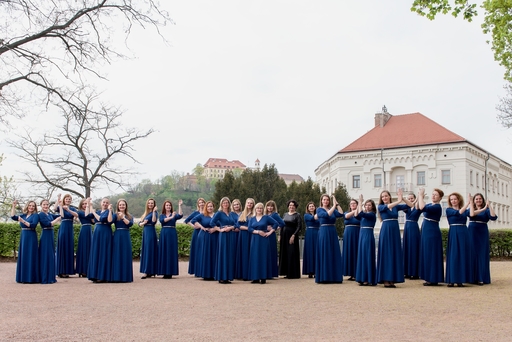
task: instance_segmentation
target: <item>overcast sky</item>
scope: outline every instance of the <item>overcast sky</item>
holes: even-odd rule
[[[152,29],[135,31],[128,42],[137,59],[113,63],[107,70],[109,80],[105,94],[112,103],[122,104],[126,112],[125,125],[144,128],[153,127],[158,130],[149,138],[137,144],[135,155],[139,162],[140,178],[155,180],[173,171],[191,172],[197,163],[203,164],[211,157],[239,160],[247,166],[252,166],[258,157],[262,164],[274,163],[280,172],[314,177],[314,171],[320,164],[373,127],[375,114],[385,105],[392,115],[419,112],[511,164],[510,149],[512,131],[502,128],[496,119],[495,105],[504,94],[503,70],[495,61],[480,27],[481,15],[473,24],[447,16],[431,21],[410,12],[410,1],[282,1],[278,0],[244,1],[182,1],[162,2],[176,24],[161,30],[171,44],[165,45]],[[3,175],[19,167],[15,158],[4,148],[7,159],[1,169]]]

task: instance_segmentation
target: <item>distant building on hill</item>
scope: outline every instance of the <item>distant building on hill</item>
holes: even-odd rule
[[[246,166],[238,160],[228,161],[227,159],[217,158],[209,158],[207,162],[203,165],[204,169],[203,174],[205,178],[210,179],[223,179],[225,174],[227,170],[233,171],[236,169],[242,170],[246,169]]]
[[[443,209],[447,207],[449,193],[460,192],[466,202],[467,194],[482,193],[493,205],[499,220],[489,223],[489,228],[501,228],[510,227],[510,209],[512,198],[510,193],[512,184],[512,165],[442,126],[420,113],[405,114],[393,116],[383,107],[382,112],[375,114],[375,123],[373,128],[318,166],[315,171],[316,181],[321,187],[325,187],[328,193],[332,193],[339,183],[345,184],[348,192],[352,198],[358,198],[361,193],[365,199],[373,199],[378,203],[380,193],[384,190],[389,190],[395,199],[398,188],[403,189],[404,193],[413,192],[417,194],[420,186],[426,189],[426,202],[430,202],[430,197],[434,188],[439,188],[446,194],[441,202]],[[444,211],[440,226],[446,228],[448,225]],[[399,220],[403,223],[405,219],[401,216]]]

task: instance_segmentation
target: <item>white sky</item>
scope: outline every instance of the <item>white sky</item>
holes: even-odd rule
[[[392,115],[419,112],[511,164],[510,148],[512,132],[502,128],[496,119],[495,105],[504,93],[503,69],[493,60],[492,52],[480,28],[481,15],[473,24],[447,16],[431,21],[410,12],[411,1],[287,1],[275,0],[247,1],[181,1],[163,2],[176,24],[162,30],[171,45],[165,45],[152,29],[135,31],[128,42],[137,59],[117,62],[107,68],[109,80],[105,94],[111,103],[120,104],[126,109],[125,125],[144,128],[153,127],[158,130],[149,138],[137,143],[135,156],[141,163],[139,180],[146,178],[154,180],[173,171],[191,172],[197,163],[204,164],[209,157],[236,159],[250,167],[258,157],[262,164],[275,164],[280,173],[291,173],[315,179],[314,170],[325,160],[372,128],[374,115],[385,104]],[[0,170],[4,175],[19,168],[18,160],[4,147],[6,160]]]

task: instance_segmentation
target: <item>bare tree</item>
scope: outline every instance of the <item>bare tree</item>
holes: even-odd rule
[[[504,127],[508,128],[512,127],[512,84],[507,84],[504,88],[507,92],[506,96],[501,98],[499,103],[496,107],[497,112],[498,110],[497,119]]]
[[[45,133],[41,139],[35,140],[28,131],[20,140],[10,141],[10,145],[16,149],[19,157],[33,165],[38,171],[37,176],[24,170],[25,180],[43,189],[56,188],[76,195],[83,198],[90,197],[91,193],[99,184],[123,187],[128,185],[127,177],[134,174],[131,164],[137,162],[132,155],[134,143],[138,140],[148,137],[154,130],[141,131],[136,129],[123,127],[121,123],[121,117],[123,113],[119,108],[108,107],[98,102],[98,95],[85,95],[81,92],[83,100],[78,95],[74,95],[73,102],[77,105],[70,106],[65,102],[58,104],[63,122],[62,126],[53,132]],[[126,167],[120,167],[119,163],[114,164],[114,160],[118,157],[126,157],[129,161]]]
[[[121,33],[124,37],[125,44],[134,27],[153,27],[160,36],[161,27],[173,22],[167,12],[161,10],[156,2],[151,0],[0,0],[0,122],[7,123],[8,115],[22,116],[28,105],[36,98],[47,106],[53,101],[69,101],[68,93],[87,83],[88,75],[104,78],[97,68],[102,64],[110,64],[114,58],[128,58],[128,51],[114,44]],[[68,106],[76,106],[73,102],[68,102]]]

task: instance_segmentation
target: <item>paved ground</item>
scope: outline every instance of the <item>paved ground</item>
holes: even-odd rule
[[[181,340],[186,341],[249,340],[302,341],[390,340],[409,341],[510,341],[512,337],[512,262],[492,262],[493,284],[481,287],[471,285],[464,288],[424,287],[421,280],[407,281],[394,289],[386,289],[382,286],[372,287],[359,287],[356,283],[347,281],[342,284],[318,285],[311,279],[290,280],[282,279],[270,281],[265,285],[236,281],[229,285],[223,285],[198,279],[186,274],[187,263],[182,261],[179,278],[168,280],[157,278],[141,280],[138,271],[139,263],[134,263],[136,278],[132,284],[94,284],[82,278],[59,279],[57,284],[47,285],[15,284],[15,263],[0,263],[0,341],[94,341],[98,340],[141,341]]]

